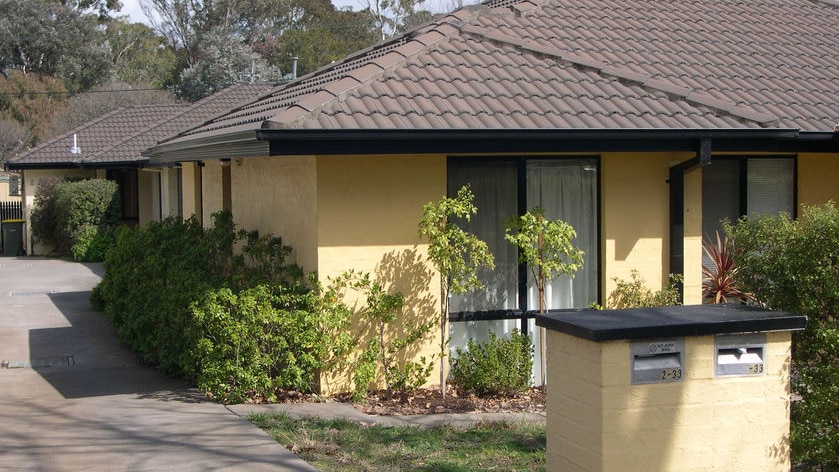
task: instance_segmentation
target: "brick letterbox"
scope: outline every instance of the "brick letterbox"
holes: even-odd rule
[[[547,329],[547,470],[552,471],[622,471],[789,470],[789,380],[791,331],[804,329],[806,317],[738,305],[702,305],[638,309],[594,311],[539,315],[536,324]]]

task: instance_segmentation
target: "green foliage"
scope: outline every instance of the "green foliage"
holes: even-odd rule
[[[107,249],[107,244],[112,240],[110,233],[118,221],[120,214],[120,204],[118,186],[115,182],[101,179],[93,179],[77,181],[66,181],[52,179],[41,182],[36,192],[35,207],[32,214],[33,236],[41,242],[51,246],[59,254],[83,257],[85,261],[96,260],[90,258],[101,257]],[[92,243],[93,251],[89,250]]]
[[[822,206],[805,206],[796,221],[785,215],[752,219],[742,218],[735,225],[727,224],[723,227],[735,245],[734,261],[739,269],[737,281],[743,289],[752,292],[759,302],[771,308],[808,316],[806,330],[793,334],[791,387],[794,400],[791,405],[791,451],[793,464],[802,470],[834,470],[839,468],[839,382],[839,324],[836,319],[839,312],[839,210],[831,202]]]
[[[193,217],[186,221],[170,218],[138,228],[118,228],[114,247],[108,252],[105,262],[106,274],[94,294],[96,303],[103,306],[124,342],[137,352],[146,362],[158,365],[165,371],[195,377],[201,372],[194,356],[194,347],[203,334],[193,320],[191,305],[195,302],[204,300],[207,293],[224,288],[246,289],[252,273],[249,267],[242,267],[244,259],[232,258],[232,252],[238,236],[228,212],[213,214],[214,227],[206,229]],[[274,272],[299,272],[299,268],[278,267]],[[285,258],[276,258],[276,266],[286,266]],[[270,243],[274,248],[283,245]],[[274,236],[265,235],[268,241]],[[263,279],[252,277],[256,282]]]
[[[200,59],[188,68],[181,71],[178,92],[179,96],[188,100],[193,101],[203,98],[241,80],[242,74],[249,73],[253,70],[264,82],[273,82],[281,79],[281,73],[278,69],[266,63],[264,59],[254,52],[251,47],[239,41],[231,40],[234,36],[233,32],[222,29],[213,30],[203,33],[200,42],[195,45],[200,50]]]
[[[456,351],[457,355],[452,366],[452,375],[455,382],[464,389],[483,395],[505,394],[510,395],[526,390],[529,386],[533,361],[533,345],[527,335],[515,329],[508,340],[502,339],[490,332],[490,337],[486,342],[478,343],[470,339],[466,349],[458,348]]]
[[[670,284],[661,290],[653,291],[646,286],[646,281],[642,278],[637,270],[632,270],[630,280],[624,280],[616,277],[612,279],[617,283],[616,287],[609,297],[609,304],[610,308],[618,309],[648,307],[680,305],[680,300],[678,286],[682,281],[682,275],[670,274]]]
[[[115,242],[115,231],[113,227],[105,227],[101,226],[85,225],[76,232],[76,241],[71,250],[74,260],[78,262],[100,262],[104,261],[108,250]]]
[[[505,239],[519,249],[520,261],[528,265],[536,282],[540,298],[540,312],[545,311],[545,288],[546,280],[550,280],[562,274],[572,276],[582,267],[584,252],[572,245],[571,240],[576,237],[576,233],[571,225],[561,220],[550,220],[544,217],[544,209],[537,207],[518,218],[510,221],[506,224]]]
[[[450,295],[483,288],[483,284],[478,277],[478,269],[482,267],[494,268],[494,259],[486,243],[473,234],[466,232],[456,224],[455,219],[470,220],[472,215],[477,214],[477,209],[473,202],[474,196],[468,186],[463,186],[458,192],[455,198],[444,197],[436,203],[430,202],[423,206],[423,214],[418,226],[419,235],[429,240],[428,257],[440,274],[440,316],[439,320],[440,334],[440,388],[442,396],[445,397],[445,360],[448,341],[447,333]]]
[[[344,332],[350,318],[346,313],[319,309],[318,294],[302,284],[287,288],[276,286],[259,285],[236,294],[227,288],[209,292],[202,301],[192,306],[193,322],[200,330],[197,343],[192,352],[196,365],[196,375],[199,388],[210,393],[217,399],[226,403],[236,403],[251,398],[262,398],[275,402],[277,390],[315,391],[317,384],[317,374],[334,360],[335,348],[342,357],[349,353],[353,344],[346,333],[335,333],[335,328]],[[337,314],[339,318],[325,322],[324,318]]]
[[[174,52],[166,46],[165,38],[156,35],[150,27],[140,23],[127,23],[120,21],[109,21],[105,32],[111,52],[112,61],[114,65],[114,80],[129,84],[149,84],[155,87],[165,87],[176,74],[177,58]]]
[[[25,72],[57,77],[63,82],[67,90],[74,93],[84,91],[108,78],[111,69],[110,54],[96,16],[84,14],[77,10],[63,7],[60,3],[40,0],[0,0],[0,65],[4,69],[19,69]]]
[[[34,200],[34,207],[31,213],[30,218],[32,228],[33,236],[36,240],[49,245],[55,246],[60,237],[59,212],[56,201],[56,188],[64,180],[55,176],[55,178],[41,179],[35,191]]]
[[[372,279],[370,274],[357,272],[350,270],[330,280],[332,286],[342,289],[350,288],[359,292],[364,301],[359,313],[361,322],[366,322],[369,339],[354,366],[353,379],[354,386],[353,400],[358,401],[362,399],[369,385],[377,379],[377,372],[382,372],[388,395],[396,394],[401,395],[411,393],[426,382],[433,365],[433,360],[427,360],[423,357],[417,360],[405,359],[407,349],[424,339],[432,331],[435,321],[424,322],[399,320],[406,300],[402,293],[389,293],[382,284]],[[399,331],[391,329],[392,324],[398,320],[402,321]]]

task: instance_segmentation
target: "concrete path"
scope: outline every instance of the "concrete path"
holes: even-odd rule
[[[103,314],[90,310],[87,298],[91,289],[99,280],[102,272],[101,265],[86,265],[48,259],[1,257],[0,262],[0,470],[75,471],[284,471],[315,470],[246,420],[221,405],[203,400],[201,395],[179,382],[139,364],[131,353],[117,345],[114,331]]]

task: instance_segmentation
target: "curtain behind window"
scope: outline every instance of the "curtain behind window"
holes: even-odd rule
[[[748,216],[768,215],[773,216],[783,212],[794,216],[794,159],[751,158],[747,162],[747,184],[748,188],[747,203],[747,212]]]
[[[546,218],[553,220],[560,219],[570,224],[575,230],[578,236],[571,242],[574,246],[584,251],[584,266],[573,277],[562,275],[546,283],[546,297],[547,309],[574,308],[586,307],[597,299],[597,283],[598,259],[596,230],[597,226],[597,171],[596,162],[592,160],[541,160],[527,162],[527,206],[528,210],[538,206],[544,208]],[[539,305],[538,292],[531,271],[528,273],[528,305],[530,310],[537,310]]]
[[[450,308],[451,312],[516,309],[518,292],[517,288],[518,266],[516,248],[504,239],[504,221],[517,214],[516,166],[514,162],[482,162],[478,163],[461,163],[448,168],[448,194],[453,197],[463,185],[469,185],[475,197],[473,202],[477,208],[477,214],[472,216],[471,221],[459,221],[458,224],[465,230],[475,234],[486,242],[495,259],[495,270],[481,270],[479,276],[486,288],[481,291],[470,292],[452,297]]]

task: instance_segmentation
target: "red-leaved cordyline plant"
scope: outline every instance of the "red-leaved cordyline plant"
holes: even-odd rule
[[[702,288],[703,302],[712,303],[721,303],[738,302],[743,303],[756,302],[754,295],[739,289],[736,284],[735,277],[738,271],[733,260],[733,245],[727,236],[721,238],[720,234],[716,231],[716,244],[707,239],[703,240],[703,249],[711,261],[711,267],[703,266],[703,281]]]

